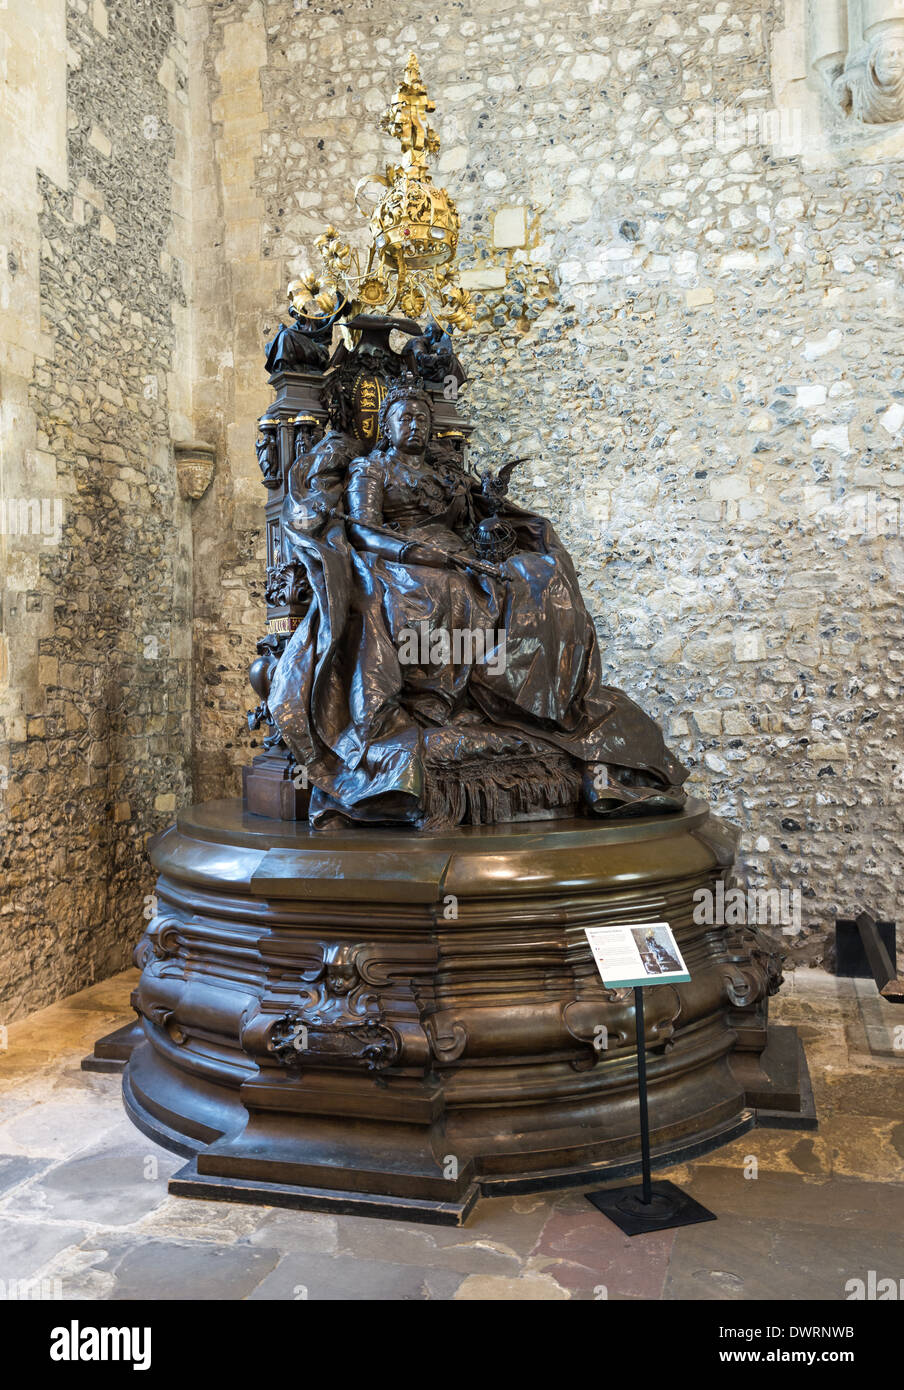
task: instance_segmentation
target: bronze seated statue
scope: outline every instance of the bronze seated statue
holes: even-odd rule
[[[272,671],[267,699],[271,716],[311,788],[309,818],[315,826],[339,820],[429,828],[512,820],[524,815],[573,814],[578,807],[599,815],[657,814],[682,808],[686,772],[665,746],[657,725],[621,691],[603,685],[596,631],[584,605],[572,561],[549,521],[508,502],[498,475],[478,479],[432,437],[433,405],[430,394],[412,377],[390,382],[380,409],[376,447],[361,457],[359,438],[334,427],[291,467],[281,520],[281,560],[301,565],[311,592],[307,610]]]

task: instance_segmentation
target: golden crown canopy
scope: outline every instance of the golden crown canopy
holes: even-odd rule
[[[324,310],[324,288],[332,289],[348,301],[348,317],[360,312],[389,314],[397,310],[416,320],[425,314],[449,326],[467,329],[473,325],[470,296],[458,285],[454,265],[461,222],[454,202],[445,189],[432,183],[426,160],[439,151],[439,137],[426,118],[436,109],[422,80],[416,55],[412,52],[393,100],[381,118],[381,128],[401,143],[401,163],[386,165],[385,174],[370,174],[360,180],[355,191],[356,204],[369,221],[370,242],[365,260],[330,226],[315,242],[328,276],[326,288],[312,275],[288,287],[294,313],[312,319]],[[364,207],[367,187],[383,186],[387,191]]]

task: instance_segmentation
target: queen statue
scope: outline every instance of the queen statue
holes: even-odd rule
[[[512,504],[504,495],[511,466],[478,479],[432,439],[432,398],[413,377],[391,383],[380,406],[377,447],[354,457],[356,440],[336,427],[292,466],[282,517],[282,553],[303,566],[313,597],[273,672],[268,699],[270,712],[311,788],[309,819],[317,826],[334,820],[426,828],[585,812],[600,815],[652,814],[681,809],[686,772],[666,748],[657,725],[623,693],[603,684],[596,632],[582,599],[572,561],[549,521]]]

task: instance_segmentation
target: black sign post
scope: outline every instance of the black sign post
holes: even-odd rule
[[[715,1215],[669,1181],[652,1182],[647,1082],[643,987],[635,984],[634,989],[642,1168],[642,1185],[611,1188],[587,1194],[588,1200],[627,1235],[632,1236],[646,1232],[659,1231],[717,1219]]]

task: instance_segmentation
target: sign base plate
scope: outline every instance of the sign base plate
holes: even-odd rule
[[[650,1204],[643,1203],[643,1189],[639,1185],[614,1188],[586,1194],[589,1201],[627,1235],[631,1236],[715,1220],[715,1215],[668,1180],[652,1183]]]

